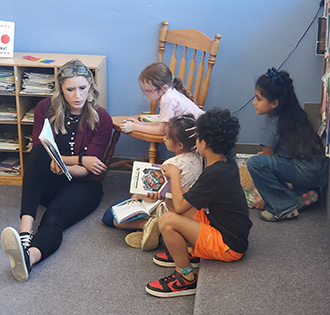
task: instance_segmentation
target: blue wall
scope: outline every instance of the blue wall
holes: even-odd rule
[[[205,109],[217,106],[235,111],[254,95],[254,81],[271,66],[279,66],[296,44],[317,11],[320,0],[248,0],[206,0],[202,1],[186,0],[129,0],[125,1],[117,0],[34,0],[28,1],[10,0],[0,9],[0,20],[14,21],[16,25],[15,38],[15,52],[26,52],[98,54],[107,55],[108,85],[108,110],[111,115],[135,114],[148,109],[148,105],[139,88],[137,78],[144,65],[157,60],[157,48],[160,23],[164,20],[169,21],[169,28],[196,28],[213,38],[214,33],[220,33],[222,37],[219,54],[213,71],[211,83]],[[319,102],[321,93],[321,79],[323,68],[323,58],[315,55],[315,47],[317,27],[316,21],[299,46],[282,68],[290,73],[294,81],[297,95],[300,102]],[[241,124],[240,143],[258,143],[260,138],[259,129],[262,117],[256,116],[252,102],[248,107],[237,114]],[[144,156],[148,146],[141,141],[122,135],[116,149],[115,156]]]

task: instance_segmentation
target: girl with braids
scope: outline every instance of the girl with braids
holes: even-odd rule
[[[176,268],[174,273],[167,277],[147,284],[146,290],[149,294],[159,297],[170,297],[195,294],[198,274],[193,272],[193,268],[198,266],[199,258],[219,260],[229,262],[239,260],[247,249],[249,231],[252,224],[249,218],[249,211],[243,190],[240,184],[238,168],[236,162],[224,154],[235,146],[239,128],[238,118],[231,116],[229,110],[212,109],[200,116],[197,122],[197,135],[196,146],[199,153],[205,160],[206,167],[194,185],[186,193],[180,186],[180,170],[172,164],[167,164],[162,166],[165,173],[171,180],[172,189],[173,211],[167,212],[161,216],[159,224],[160,230],[168,251],[156,254],[152,259],[157,265]],[[188,242],[192,247],[187,247]]]
[[[202,162],[201,157],[197,155],[195,151],[196,133],[196,122],[193,115],[189,114],[171,118],[165,128],[164,142],[168,150],[175,153],[175,156],[167,160],[162,164],[174,164],[180,171],[180,185],[185,192],[191,187],[198,178],[202,171]],[[159,236],[158,219],[164,212],[173,211],[172,199],[165,199],[157,208],[154,215],[147,219],[143,218],[118,225],[113,218],[112,212],[109,208],[103,217],[103,221],[107,226],[111,227],[115,226],[122,229],[141,229],[142,231],[134,232],[127,235],[125,239],[126,243],[130,246],[144,250],[151,250],[156,248],[159,243]],[[145,201],[154,202],[159,199],[159,193],[153,193],[149,196],[137,195],[133,195],[132,198],[144,199]]]
[[[31,267],[52,254],[60,247],[63,231],[86,217],[95,210],[101,200],[103,193],[101,184],[102,174],[106,169],[106,165],[101,161],[110,140],[112,127],[112,120],[108,113],[98,106],[97,99],[98,95],[91,71],[78,60],[72,60],[62,66],[57,75],[57,85],[53,97],[40,101],[35,109],[33,131],[33,148],[29,154],[28,161],[25,168],[23,181],[19,233],[11,227],[5,228],[1,235],[1,242],[4,250],[10,258],[12,273],[17,280],[24,281],[28,279]],[[38,138],[43,126],[45,118],[49,119],[56,142],[61,154],[62,158],[73,178],[70,182],[62,173],[58,166],[51,159]],[[47,207],[40,222],[37,233],[33,235],[32,231],[38,207],[41,204]]]
[[[287,72],[272,68],[258,79],[255,86],[255,97],[253,102],[257,115],[267,115],[265,125],[262,129],[263,139],[262,143],[263,151],[258,155],[250,158],[247,165],[256,187],[263,199],[253,206],[262,209],[265,205],[265,210],[261,212],[261,219],[272,222],[282,219],[289,219],[299,215],[299,210],[316,202],[320,191],[327,183],[328,171],[328,160],[325,156],[323,144],[309,121],[305,112],[300,106],[295,93],[291,78]]]
[[[160,135],[165,135],[165,127],[170,118],[181,115],[192,114],[197,119],[203,112],[193,101],[192,96],[186,91],[180,78],[175,77],[171,72],[167,65],[161,62],[156,62],[147,66],[141,73],[139,77],[139,81],[141,89],[149,102],[155,101],[159,101],[159,109],[160,120],[159,122],[151,123],[141,122],[136,119],[131,119],[123,121],[121,125],[122,132],[128,133],[133,131],[137,131]]]

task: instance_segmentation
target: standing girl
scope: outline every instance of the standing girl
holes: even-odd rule
[[[309,121],[305,112],[300,106],[295,93],[291,78],[287,72],[271,68],[256,81],[254,103],[257,115],[267,115],[265,126],[262,128],[263,140],[261,144],[263,148],[261,155],[254,156],[249,159],[247,165],[256,187],[263,199],[266,210],[261,212],[261,219],[268,221],[276,221],[282,219],[287,219],[298,216],[300,209],[317,201],[318,193],[328,182],[328,160],[325,156],[323,144]]]
[[[4,228],[1,235],[1,243],[4,250],[10,258],[12,272],[15,278],[20,281],[26,281],[33,265],[45,259],[56,251],[61,244],[63,231],[86,217],[97,208],[103,194],[101,183],[102,174],[106,169],[106,165],[102,163],[101,159],[105,152],[111,136],[112,124],[111,118],[106,111],[98,106],[96,98],[98,94],[91,71],[77,59],[65,64],[59,71],[57,76],[58,84],[52,98],[45,99],[38,103],[34,114],[33,137],[33,145],[24,174],[23,182],[19,233],[11,227]],[[46,117],[50,120],[55,139],[61,153],[62,158],[73,178],[70,182],[61,172],[59,168],[49,156],[38,138]],[[37,233],[33,235],[32,230],[39,204],[46,206],[47,208],[41,220]]]
[[[195,182],[202,172],[202,161],[195,151],[196,133],[196,122],[193,115],[189,114],[171,118],[165,129],[164,141],[167,149],[175,154],[175,156],[167,160],[162,164],[174,164],[180,171],[180,181],[182,189],[185,193]],[[118,225],[113,219],[112,213],[110,209],[107,210],[103,218],[103,222],[108,226],[115,226],[122,229],[141,229],[143,232],[134,232],[127,235],[125,239],[126,243],[130,246],[144,250],[150,250],[154,249],[158,246],[160,233],[158,226],[158,217],[164,212],[173,211],[173,204],[171,199],[166,199],[157,208],[154,215],[146,219],[142,218]],[[139,198],[150,202],[154,202],[159,199],[157,194],[153,194],[148,197],[141,195],[134,195],[133,198]]]
[[[188,114],[193,114],[196,120],[203,112],[193,101],[192,97],[185,89],[180,78],[175,77],[171,72],[167,65],[161,62],[156,62],[147,66],[141,73],[139,77],[140,86],[143,93],[149,102],[155,101],[159,101],[159,108],[160,122],[149,123],[141,122],[136,119],[131,119],[124,121],[121,125],[122,132],[128,133],[134,131],[146,132],[152,134],[161,135],[165,135],[165,127],[170,118],[181,115]]]

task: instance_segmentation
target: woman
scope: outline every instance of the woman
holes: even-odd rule
[[[13,275],[18,281],[26,281],[33,265],[53,254],[59,247],[61,243],[63,230],[83,219],[96,209],[103,195],[101,183],[102,173],[106,171],[106,165],[102,163],[101,159],[105,152],[111,136],[112,126],[112,120],[108,113],[98,106],[96,99],[98,94],[92,73],[84,64],[77,60],[73,60],[66,63],[59,71],[57,75],[58,84],[52,98],[43,99],[37,106],[34,115],[33,138],[33,148],[30,153],[23,180],[21,210],[21,221],[19,234],[11,227],[5,228],[2,232],[1,239],[2,247],[9,257]],[[73,178],[70,182],[62,173],[58,166],[51,159],[38,138],[44,123],[45,118],[48,118],[52,127],[55,139],[61,153],[62,158]],[[34,236],[32,230],[39,203],[47,207],[38,228],[38,232]]]

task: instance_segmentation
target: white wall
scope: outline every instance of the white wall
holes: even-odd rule
[[[135,114],[147,109],[148,105],[139,88],[137,78],[140,72],[148,63],[156,61],[159,29],[161,21],[165,20],[169,22],[169,28],[196,28],[212,37],[216,33],[220,33],[222,37],[218,58],[213,71],[209,93],[205,109],[217,106],[235,111],[254,95],[254,81],[271,66],[279,66],[296,44],[317,11],[320,0],[235,0],[206,0],[202,1],[190,0],[69,0],[33,0],[29,1],[11,0],[1,6],[0,20],[16,21],[15,50],[19,52],[45,52],[59,53],[100,54],[107,56],[108,79],[108,110],[111,115]],[[323,58],[315,55],[316,21],[297,49],[282,68],[290,73],[294,81],[297,94],[301,103],[320,101]],[[261,118],[256,116],[252,103],[248,107],[237,114],[241,124],[240,143],[258,143]],[[146,143],[122,135],[116,149],[115,156],[144,156],[147,149]]]

